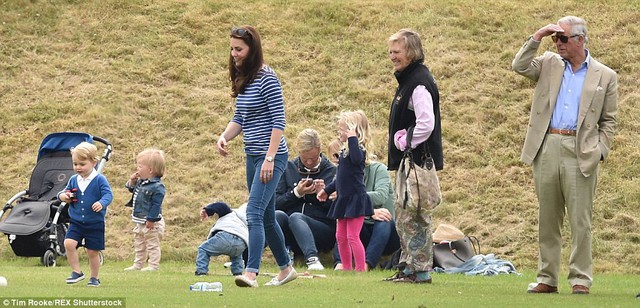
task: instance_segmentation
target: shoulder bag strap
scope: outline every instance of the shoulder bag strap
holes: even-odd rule
[[[477,237],[473,236],[467,236],[467,237],[472,245],[474,252],[476,255],[481,254],[481,250],[479,241]]]
[[[416,184],[418,194],[417,207],[417,213],[420,213],[421,209],[420,202],[420,188],[419,179],[413,157],[411,142],[415,125],[407,129],[406,141],[405,156],[403,159],[404,161],[408,156],[410,164],[409,169],[407,172],[407,178],[412,169],[416,180]],[[405,196],[403,208],[405,208],[408,201],[408,190],[410,189],[409,185],[406,185]]]

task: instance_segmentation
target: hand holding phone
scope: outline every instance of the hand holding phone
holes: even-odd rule
[[[316,188],[315,190],[313,179],[308,178],[304,178],[299,181],[299,182],[297,186],[297,190],[299,194],[304,195],[314,193],[315,195],[316,191]]]

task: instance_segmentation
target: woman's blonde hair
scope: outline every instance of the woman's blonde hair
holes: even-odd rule
[[[369,158],[371,154],[368,150],[372,145],[372,140],[370,128],[368,120],[364,111],[360,110],[354,111],[347,111],[341,112],[338,118],[338,123],[343,123],[348,126],[355,126],[355,129],[359,144],[361,149],[366,152],[365,164],[369,164]],[[341,146],[345,152],[345,155],[348,155],[348,144],[346,143]]]
[[[416,61],[423,61],[425,56],[423,48],[419,34],[415,31],[411,29],[406,28],[400,30],[387,39],[389,43],[401,42],[407,51],[407,57],[412,63]]]
[[[165,156],[163,151],[158,149],[152,148],[148,148],[139,153],[136,158],[136,162],[144,164],[151,167],[152,171],[155,176],[162,177],[165,171]]]
[[[313,129],[307,128],[300,132],[297,138],[296,143],[296,148],[299,153],[309,151],[315,149],[321,149],[322,146],[320,137],[318,132]]]
[[[82,142],[70,150],[71,154],[78,159],[83,161],[88,160],[94,163],[98,161],[97,147],[93,144],[86,142]]]

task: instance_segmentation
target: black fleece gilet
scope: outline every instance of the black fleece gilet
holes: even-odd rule
[[[443,170],[443,160],[439,100],[439,92],[435,80],[426,66],[420,60],[414,62],[402,71],[394,74],[399,84],[393,100],[389,118],[388,161],[388,170],[397,170],[402,159],[404,153],[396,148],[393,139],[395,132],[404,129],[408,129],[415,126],[416,118],[414,111],[408,109],[410,99],[415,88],[419,85],[423,85],[431,95],[433,102],[433,109],[435,120],[433,131],[428,139],[413,150],[413,156],[415,161],[418,165],[422,165],[427,153],[427,147],[433,159],[437,170]]]

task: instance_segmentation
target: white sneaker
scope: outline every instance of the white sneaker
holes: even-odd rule
[[[337,263],[334,268],[334,271],[339,271],[343,270],[343,266],[342,263]]]
[[[308,267],[307,270],[310,271],[321,271],[325,269],[324,267],[319,260],[319,258],[317,257],[310,257],[307,261],[306,263]]]
[[[224,268],[228,268],[231,267],[232,263],[233,262],[226,262],[223,264]]]
[[[137,271],[142,269],[138,267],[137,267],[134,265],[129,267],[128,267],[123,270],[126,271]]]
[[[325,269],[323,265],[322,265],[320,261],[317,261],[310,264],[307,264],[308,266],[307,270],[310,271],[322,271]]]
[[[159,268],[148,267],[144,267],[146,268],[142,268],[141,271],[157,271],[158,269]]]

